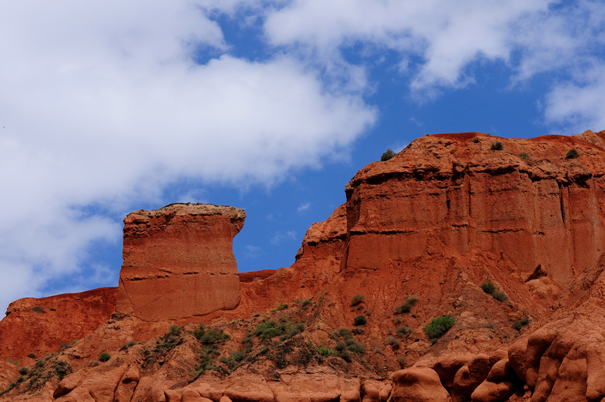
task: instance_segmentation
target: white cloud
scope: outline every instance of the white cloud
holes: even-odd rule
[[[275,235],[271,238],[270,243],[273,245],[279,245],[285,242],[293,240],[296,240],[296,232],[294,231],[279,231],[275,233]]]
[[[545,116],[547,122],[558,126],[568,134],[582,132],[587,129],[598,131],[605,129],[605,63],[601,63],[588,70],[578,82],[568,83],[558,85],[547,95],[546,102]]]
[[[592,0],[564,3],[554,0],[507,0],[493,1],[473,0],[462,2],[443,0],[406,1],[386,0],[378,2],[370,0],[296,0],[268,14],[265,25],[268,38],[274,45],[306,49],[328,64],[343,64],[341,49],[356,45],[374,48],[378,51],[389,49],[399,53],[402,73],[410,75],[410,86],[417,99],[432,97],[445,88],[461,88],[474,82],[473,71],[468,68],[479,62],[503,63],[513,74],[512,83],[518,83],[538,73],[577,65],[591,54],[596,43],[602,45],[604,40],[603,25],[605,18],[605,8],[601,2]]]
[[[307,202],[302,204],[297,208],[297,212],[299,213],[305,211],[309,208],[311,204]]]
[[[0,16],[0,49],[4,58],[0,66],[0,180],[3,193],[0,203],[0,276],[13,279],[0,281],[0,306],[21,295],[39,295],[47,280],[78,271],[93,241],[120,241],[120,223],[90,212],[91,204],[123,214],[136,203],[157,199],[164,185],[179,178],[196,178],[206,182],[255,183],[272,184],[300,167],[319,166],[322,160],[344,151],[375,119],[375,111],[354,94],[329,92],[315,74],[287,55],[261,62],[251,62],[223,54],[228,48],[218,24],[208,19],[191,1],[86,2],[65,1],[58,4],[41,1],[6,4]],[[205,65],[195,65],[190,58],[200,45],[217,54]]]

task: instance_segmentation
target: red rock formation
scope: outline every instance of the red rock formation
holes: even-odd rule
[[[539,265],[560,284],[568,284],[578,273],[594,264],[605,249],[605,165],[603,161],[603,148],[583,139],[603,144],[605,132],[597,133],[588,132],[576,137],[549,136],[532,139],[504,139],[478,133],[432,135],[415,140],[397,156],[386,162],[375,162],[358,172],[347,186],[347,220],[348,242],[347,269],[378,269],[387,260],[399,261],[429,255],[444,255],[451,251],[456,253],[491,252],[505,256],[527,276]],[[566,158],[566,153],[574,147],[580,154],[580,158]],[[497,142],[503,143],[503,150],[493,150],[491,146]]]
[[[93,331],[106,321],[114,310],[116,302],[116,288],[102,288],[80,293],[65,294],[43,298],[28,298],[20,299],[10,304],[6,312],[7,316],[0,322],[0,357],[17,360],[25,365],[34,362],[36,358],[26,357],[32,353],[38,357],[42,357],[47,353],[56,352],[62,343],[70,344],[75,340],[81,339]]]
[[[185,318],[209,313],[213,311],[233,309],[238,305],[240,297],[239,281],[236,263],[232,250],[232,238],[242,229],[246,212],[237,208],[198,204],[173,204],[155,211],[140,210],[129,214],[124,221],[124,261],[120,275],[116,313],[131,314],[143,320],[153,321]]]
[[[118,313],[74,346],[51,358],[68,361],[74,369],[60,382],[47,367],[0,398],[3,402],[21,396],[48,398],[55,392],[59,400],[196,401],[307,401],[312,400],[373,401],[401,400],[508,401],[602,400],[605,395],[602,346],[605,338],[605,255],[605,196],[605,132],[588,132],[572,137],[550,136],[527,140],[497,138],[477,133],[438,135],[419,138],[392,160],[373,163],[359,172],[346,187],[347,201],[324,222],[314,224],[308,231],[293,266],[260,274],[241,275],[241,301],[234,309],[183,311],[178,286],[193,294],[182,272],[201,272],[197,263],[214,250],[198,253],[195,245],[202,238],[216,241],[203,230],[220,234],[219,252],[230,251],[230,241],[244,222],[215,215],[162,211],[130,214],[125,227],[125,260]],[[455,318],[455,325],[440,338],[429,338],[423,329],[434,317],[448,314]],[[186,323],[207,323],[206,330],[226,333],[231,338],[217,343],[201,336],[196,325]],[[480,289],[479,284],[489,281],[510,298],[500,302]],[[269,322],[285,336],[263,339],[256,331]],[[32,381],[50,372],[46,390],[27,391]],[[413,294],[417,300],[406,314],[396,310]],[[165,333],[173,322],[183,325],[181,335]],[[109,362],[95,365],[101,351],[111,354]],[[154,293],[165,305],[146,308]],[[363,326],[353,326],[353,318],[363,314],[368,322]],[[290,333],[297,322],[304,324],[301,333]],[[243,360],[233,364],[234,352],[243,352]],[[514,329],[511,324],[524,318],[527,325]],[[572,147],[581,156],[567,159],[566,155]],[[503,149],[491,149],[494,142],[502,142]],[[360,302],[351,302],[355,295],[364,295]],[[197,379],[192,373],[207,367]]]

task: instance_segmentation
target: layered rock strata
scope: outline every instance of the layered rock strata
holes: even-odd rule
[[[390,161],[372,163],[357,173],[347,186],[347,269],[379,269],[386,260],[407,260],[428,255],[444,255],[449,250],[459,254],[468,254],[474,251],[501,253],[528,277],[539,265],[560,284],[567,284],[580,272],[593,265],[605,250],[605,171],[603,141],[605,133],[587,132],[577,137],[548,136],[531,139],[506,139],[478,133],[442,134],[418,138]],[[580,157],[567,157],[570,149],[576,149]]]
[[[214,311],[234,309],[240,301],[240,288],[237,267],[232,248],[233,237],[241,230],[246,216],[244,211],[236,208],[203,204],[173,204],[154,211],[139,210],[128,215],[124,220],[124,244],[123,255],[124,261],[120,274],[116,312],[122,314],[133,315],[142,320],[153,321],[176,319],[206,314]]]
[[[0,356],[26,364],[34,361],[47,353],[56,351],[62,344],[69,344],[84,337],[106,322],[114,310],[116,303],[116,288],[101,288],[80,293],[65,294],[43,298],[28,298],[20,299],[10,304],[6,312],[6,316],[0,323]]]

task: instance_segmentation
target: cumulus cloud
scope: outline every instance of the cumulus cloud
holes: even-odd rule
[[[545,117],[548,122],[559,127],[568,133],[581,132],[588,128],[598,131],[605,129],[605,63],[593,67],[577,81],[558,85],[549,93],[546,99]]]
[[[419,100],[435,97],[443,89],[464,87],[474,82],[473,67],[482,62],[500,63],[508,68],[512,77],[511,84],[517,84],[542,72],[575,66],[592,57],[596,45],[603,45],[603,27],[605,8],[600,1],[584,0],[573,2],[563,2],[552,0],[521,0],[491,1],[473,0],[462,2],[443,0],[407,1],[387,0],[378,2],[370,0],[295,0],[267,15],[265,27],[268,38],[274,45],[308,50],[329,65],[344,64],[343,50],[358,45],[367,50],[361,54],[373,55],[377,52],[389,50],[399,54],[401,72],[409,77],[412,94]]]
[[[321,165],[322,160],[342,152],[375,120],[375,111],[356,94],[328,91],[314,72],[285,54],[258,63],[230,56],[220,27],[205,15],[199,3],[184,1],[87,2],[65,1],[58,5],[42,1],[11,3],[0,14],[0,47],[3,57],[0,69],[0,184],[3,190],[0,212],[0,274],[4,279],[0,285],[0,306],[26,294],[37,296],[51,278],[77,273],[95,241],[120,242],[120,224],[98,210],[126,212],[137,201],[158,199],[164,186],[179,178],[196,178],[205,182],[273,184],[299,168]],[[214,56],[204,65],[194,64],[193,58],[201,49]]]

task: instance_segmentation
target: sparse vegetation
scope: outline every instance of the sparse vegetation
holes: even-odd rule
[[[357,295],[353,297],[351,302],[351,306],[356,306],[363,302],[365,297],[362,295]]]
[[[29,353],[27,356],[27,357],[35,359],[36,358],[36,354],[34,353]]]
[[[489,294],[492,295],[496,290],[495,285],[489,281],[488,282],[481,284],[480,287],[484,292]]]
[[[354,325],[357,326],[365,325],[367,324],[367,320],[365,316],[363,315],[359,315],[354,318]]]
[[[107,353],[103,352],[105,353],[101,353],[99,359],[100,362],[106,362],[110,360],[111,356]]]
[[[508,300],[508,296],[503,292],[499,291],[497,291],[492,294],[492,296],[493,298],[501,302],[505,302]]]
[[[424,331],[431,340],[432,343],[436,343],[437,339],[444,335],[455,323],[455,319],[449,315],[446,315],[439,317],[431,319],[431,323],[423,327]]]
[[[519,156],[520,158],[525,160],[529,160],[530,158],[528,154],[524,152],[520,153]]]
[[[135,345],[136,345],[136,341],[129,341],[129,342],[121,347],[120,350],[126,350],[131,347]]]
[[[39,306],[36,306],[32,308],[32,311],[41,313],[45,313],[45,309],[44,308]]]
[[[18,370],[21,375],[27,375],[29,373],[29,369],[26,367],[20,367]]]
[[[402,325],[397,327],[396,332],[397,336],[400,337],[408,336],[412,331],[412,328],[407,327],[404,325]]]
[[[271,311],[281,311],[287,309],[289,307],[288,304],[282,303],[274,309]]]
[[[181,329],[179,326],[175,325],[171,325],[167,333],[169,335],[177,336],[177,337],[181,335]]]
[[[502,142],[498,141],[491,144],[491,150],[494,150],[499,151],[504,149]]]
[[[508,300],[508,296],[503,292],[499,291],[496,291],[496,288],[494,284],[488,281],[488,282],[481,284],[480,287],[484,292],[490,295],[495,299],[501,302],[505,302]]]
[[[393,348],[393,350],[398,350],[401,344],[401,341],[391,336],[390,336],[386,338],[385,343]]]
[[[522,320],[514,322],[512,325],[512,328],[519,330],[524,326],[528,324],[528,318],[526,317],[522,319]]]
[[[566,157],[567,159],[571,159],[576,158],[580,156],[580,154],[574,147],[567,152]]]
[[[404,368],[407,363],[407,359],[404,358],[400,356],[396,359],[402,369]]]
[[[390,149],[387,149],[382,155],[380,160],[383,161],[387,161],[396,156],[397,154],[397,153]]]
[[[351,329],[352,334],[359,335],[366,333],[364,332],[366,331],[362,328],[358,327]]]
[[[221,357],[220,360],[223,363],[227,365],[230,371],[237,367],[238,364],[244,359],[246,355],[244,351],[235,351],[228,357]]]
[[[418,297],[414,295],[411,295],[406,299],[405,303],[399,306],[396,306],[394,309],[395,314],[409,313],[414,305],[418,302]]]

